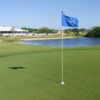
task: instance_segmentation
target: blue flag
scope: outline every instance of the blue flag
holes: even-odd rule
[[[73,27],[78,27],[78,19],[76,18],[67,16],[63,14],[63,11],[62,14],[62,26]]]

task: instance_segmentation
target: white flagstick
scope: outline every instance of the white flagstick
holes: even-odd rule
[[[61,68],[62,66],[61,71],[61,79],[62,77],[61,81],[61,85],[64,85],[64,79],[63,66],[64,66],[63,63],[63,28],[61,31],[62,38],[62,42],[61,46],[62,44],[61,49]]]

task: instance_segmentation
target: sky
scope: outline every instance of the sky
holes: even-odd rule
[[[7,26],[25,27],[30,27],[35,28],[46,27],[53,28],[57,29],[62,28],[61,23],[61,12],[62,10],[65,15],[74,17],[78,18],[79,22],[79,28],[90,28],[96,26],[100,26],[100,0],[0,0],[0,26],[4,25]],[[66,29],[68,28],[67,26]]]

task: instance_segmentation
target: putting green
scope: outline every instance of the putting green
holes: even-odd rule
[[[1,43],[0,46],[0,100],[100,100],[100,50],[100,46],[81,47],[75,48],[65,48],[64,51],[64,79],[65,85],[60,85],[61,77],[61,49],[57,48],[45,47],[37,47],[12,43]]]

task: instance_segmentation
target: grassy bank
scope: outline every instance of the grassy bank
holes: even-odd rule
[[[7,42],[15,42],[22,39],[57,39],[62,37],[60,36],[36,36],[38,37],[30,36],[0,36],[0,41]],[[69,35],[65,35],[64,38],[74,38],[83,37],[81,36]]]
[[[99,62],[100,56],[100,46],[85,47],[75,48],[68,48],[64,49],[64,77],[65,85],[63,86],[60,85],[61,77],[61,55],[60,50],[59,48],[43,47],[37,47],[18,44],[12,43],[0,42],[0,93],[0,100],[99,100],[100,98],[100,80],[99,75],[100,77],[100,60]]]

